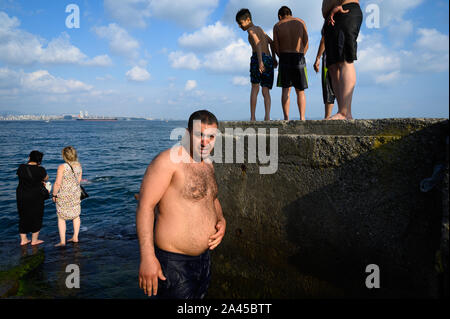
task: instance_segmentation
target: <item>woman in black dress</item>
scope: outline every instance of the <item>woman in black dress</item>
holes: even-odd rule
[[[43,157],[43,153],[36,151],[32,151],[29,156],[29,160],[27,164],[21,164],[17,171],[19,182],[16,192],[17,204],[19,216],[19,231],[21,239],[21,245],[25,245],[31,242],[27,237],[27,233],[32,233],[31,245],[37,245],[43,243],[43,241],[38,239],[39,232],[42,226],[42,222],[44,210],[44,197],[41,192],[41,189],[44,182],[48,180],[46,169],[40,166]]]

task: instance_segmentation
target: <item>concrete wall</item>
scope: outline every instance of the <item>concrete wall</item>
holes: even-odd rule
[[[383,120],[281,122],[222,122],[219,129],[224,133],[226,128],[278,128],[278,169],[275,174],[261,175],[259,169],[262,163],[248,163],[246,154],[244,163],[215,164],[220,199],[227,222],[227,233],[221,245],[213,254],[213,276],[208,298],[315,298],[338,297],[438,297],[444,294],[443,276],[448,273],[448,269],[443,270],[443,265],[448,265],[448,168],[446,138],[448,134],[448,119],[387,119]],[[445,181],[427,193],[420,192],[419,185],[422,180],[431,176],[435,165],[446,162],[447,191],[445,191]],[[368,264],[377,264],[380,270],[380,289],[368,289],[365,284]],[[441,251],[445,234],[447,234],[447,251]],[[228,137],[236,143],[240,136]],[[447,213],[446,229],[443,214],[446,209]]]

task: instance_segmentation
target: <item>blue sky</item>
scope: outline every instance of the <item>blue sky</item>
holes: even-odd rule
[[[320,77],[312,68],[320,38],[320,29],[323,22],[321,15],[321,0],[300,1],[254,0],[94,0],[63,1],[47,0],[24,1],[0,0],[0,112],[11,111],[38,114],[75,114],[84,109],[93,115],[124,116],[139,116],[157,118],[185,119],[195,110],[206,107],[223,120],[249,119],[249,60],[251,49],[247,41],[247,34],[237,27],[233,17],[239,8],[246,7],[252,11],[254,23],[261,26],[271,36],[279,6],[288,5],[295,15],[306,22],[310,38],[310,48],[307,54],[309,88],[306,92],[307,103],[306,118],[321,118],[323,114]],[[353,115],[357,118],[423,117],[449,117],[449,2],[445,0],[361,0],[363,13],[370,4],[379,7],[380,17],[379,27],[369,29],[367,12],[361,29],[358,57],[356,64],[358,81],[353,100]],[[80,10],[80,28],[67,28],[65,8],[70,4],[76,4]],[[282,119],[280,99],[282,89],[273,87],[271,119]],[[257,106],[257,118],[262,119],[265,113],[261,94]],[[298,118],[298,111],[293,98],[291,102],[291,118]]]

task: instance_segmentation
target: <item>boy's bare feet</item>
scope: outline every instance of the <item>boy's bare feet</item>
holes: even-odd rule
[[[340,113],[338,113],[328,118],[327,120],[343,120],[347,119],[346,116],[345,116]]]
[[[27,240],[25,241],[21,241],[20,245],[22,246],[26,245],[31,242],[31,240]]]
[[[70,242],[78,243],[78,239],[76,239],[72,238],[67,241]]]
[[[65,243],[61,243],[61,242],[57,244],[56,243],[55,247],[65,246]]]
[[[31,245],[33,246],[38,245],[43,243],[45,241],[39,240],[34,241],[36,242],[31,241]]]

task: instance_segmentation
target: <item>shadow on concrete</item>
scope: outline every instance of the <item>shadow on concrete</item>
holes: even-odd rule
[[[296,246],[296,253],[289,256],[289,263],[293,264],[300,273],[324,280],[341,289],[346,297],[380,297],[384,298],[415,297],[438,297],[442,288],[435,270],[435,255],[440,247],[442,214],[442,195],[438,187],[427,193],[422,193],[419,189],[420,181],[432,175],[434,165],[445,162],[444,138],[436,136],[437,126],[432,126],[420,131],[387,143],[344,164],[335,169],[336,181],[324,187],[303,196],[285,206],[282,212],[287,215],[286,231],[288,239]],[[365,284],[366,278],[370,273],[365,273],[366,265],[375,264],[380,267],[380,289],[368,289]],[[426,139],[429,143],[417,143]]]

